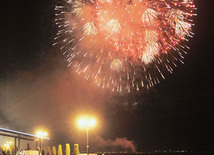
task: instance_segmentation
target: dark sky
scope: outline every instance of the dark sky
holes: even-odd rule
[[[5,1],[3,6],[7,8],[1,15],[2,20],[1,25],[1,44],[0,49],[1,53],[0,78],[0,127],[4,127],[31,133],[35,133],[35,129],[41,127],[47,129],[51,139],[50,143],[55,145],[68,142],[73,143],[84,143],[80,141],[84,139],[74,126],[75,117],[82,112],[87,112],[95,114],[99,117],[99,127],[92,133],[92,137],[100,136],[106,140],[125,137],[135,143],[138,151],[160,149],[214,150],[214,133],[213,78],[213,14],[213,8],[214,4],[213,0],[196,0],[195,3],[198,9],[193,30],[196,36],[187,43],[191,48],[185,58],[184,65],[179,64],[172,74],[166,74],[166,80],[162,80],[160,84],[147,91],[141,91],[137,93],[121,94],[113,93],[95,86],[86,81],[80,76],[73,73],[71,68],[67,68],[67,64],[63,56],[58,49],[52,47],[53,39],[55,35],[56,29],[54,22],[54,8],[55,2],[48,0],[13,0]]]

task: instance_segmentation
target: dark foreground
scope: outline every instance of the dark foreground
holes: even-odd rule
[[[167,152],[167,151],[160,152],[156,151],[157,152],[146,152],[130,153],[115,153],[109,152],[97,153],[97,155],[214,155],[214,152],[206,151],[197,152],[189,151],[191,152],[183,151],[171,151]]]

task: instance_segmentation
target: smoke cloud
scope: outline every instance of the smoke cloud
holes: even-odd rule
[[[115,140],[110,139],[106,140],[99,136],[98,136],[93,139],[93,141],[95,146],[97,150],[102,151],[129,151],[136,152],[136,146],[135,146],[133,141],[127,140],[128,139],[124,137],[122,138],[115,138]]]

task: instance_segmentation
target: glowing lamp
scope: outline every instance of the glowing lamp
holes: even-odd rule
[[[36,134],[38,137],[43,138],[41,137],[46,137],[47,135],[47,133],[42,131],[38,131]]]
[[[95,126],[96,124],[96,119],[91,117],[80,117],[77,121],[78,127],[81,128],[90,128]]]
[[[79,128],[86,128],[87,138],[87,155],[89,155],[89,144],[88,140],[89,132],[89,128],[90,128],[94,127],[97,123],[95,118],[88,116],[84,116],[80,117],[78,120],[77,118],[77,123]]]

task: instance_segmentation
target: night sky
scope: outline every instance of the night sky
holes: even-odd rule
[[[54,21],[54,11],[55,1],[47,0],[13,0],[4,2],[3,7],[7,8],[1,15],[1,44],[0,49],[1,53],[0,78],[0,127],[3,127],[34,134],[37,128],[45,128],[49,133],[49,137],[51,138],[50,145],[65,144],[66,142],[84,144],[84,134],[76,129],[74,121],[77,115],[86,112],[96,115],[99,119],[99,124],[97,128],[91,132],[90,140],[93,145],[92,149],[96,150],[96,138],[101,137],[105,140],[112,140],[125,137],[136,145],[137,151],[168,149],[203,150],[214,150],[214,117],[213,92],[214,80],[213,67],[214,63],[213,58],[213,12],[214,0],[195,0],[198,15],[195,19],[193,30],[196,36],[187,43],[191,48],[184,59],[185,65],[180,64],[174,70],[173,74],[167,73],[165,80],[161,80],[161,83],[150,89],[137,92],[128,93],[115,93],[98,87],[88,81],[85,81],[81,75],[77,75],[72,69],[67,67],[67,63],[65,58],[57,48],[52,46],[55,35],[57,31]]]

